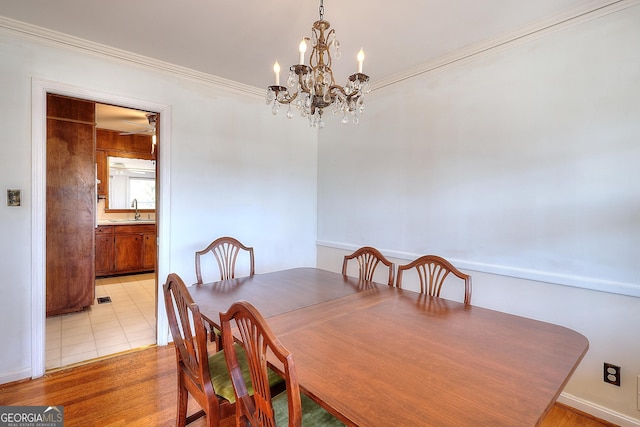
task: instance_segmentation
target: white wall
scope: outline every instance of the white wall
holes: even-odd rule
[[[636,6],[503,46],[376,91],[367,99],[367,111],[357,127],[327,126],[319,135],[318,206],[318,267],[339,271],[343,255],[360,245],[374,245],[400,264],[424,253],[439,253],[474,275],[473,304],[568,326],[588,337],[590,349],[565,389],[563,398],[622,424],[640,425],[636,376],[640,373],[640,341],[637,330],[640,318],[640,209],[640,29],[640,6]],[[623,366],[621,388],[603,382],[603,361]]]
[[[101,55],[21,36],[17,33],[0,28],[0,117],[2,131],[0,137],[0,265],[3,276],[0,286],[0,324],[11,326],[0,328],[0,384],[30,376],[32,369],[32,289],[38,286],[31,277],[32,264],[31,226],[34,204],[32,190],[32,79],[55,82],[93,92],[169,106],[170,136],[170,146],[170,170],[162,170],[162,158],[159,180],[165,179],[170,189],[168,197],[160,202],[169,216],[159,220],[170,224],[163,241],[171,244],[159,261],[161,270],[180,274],[188,284],[195,281],[194,251],[203,248],[215,238],[222,235],[232,235],[256,249],[256,271],[261,272],[296,266],[311,266],[315,264],[317,134],[303,121],[292,122],[283,117],[273,117],[261,96],[215,84],[109,58]],[[6,207],[6,191],[9,187],[22,189],[23,207]]]
[[[482,247],[477,237],[491,229],[482,223],[461,228],[445,228],[449,218],[435,208],[435,200],[445,207],[451,194],[432,186],[445,178],[459,181],[467,169],[454,173],[450,168],[472,147],[474,156],[463,165],[499,172],[505,182],[513,179],[512,159],[523,170],[556,164],[557,158],[549,150],[549,138],[561,145],[564,160],[576,156],[604,177],[587,173],[599,203],[590,209],[614,207],[603,216],[579,217],[590,220],[606,218],[620,230],[606,229],[635,256],[637,252],[638,171],[629,167],[638,161],[640,9],[634,7],[503,49],[374,92],[368,98],[366,114],[356,128],[328,122],[318,139],[305,122],[273,117],[259,97],[90,54],[39,42],[0,29],[0,194],[0,270],[0,324],[13,326],[0,328],[0,383],[28,376],[31,369],[31,251],[32,214],[31,81],[36,78],[171,106],[171,145],[169,213],[169,252],[160,262],[189,281],[194,280],[193,252],[220,234],[232,234],[256,248],[257,272],[315,263],[316,199],[319,241],[349,248],[365,244],[376,245],[399,262],[429,251],[455,257],[468,256],[466,267],[490,250],[506,264],[529,259],[499,252],[503,245]],[[474,304],[562,324],[586,335],[591,348],[566,388],[564,398],[625,425],[640,424],[636,403],[635,376],[640,373],[640,341],[635,330],[640,314],[638,298],[480,272],[491,269],[480,262],[474,271]],[[493,180],[493,186],[484,184],[459,218],[478,216],[494,226],[496,214],[510,225],[515,215],[529,213],[516,207],[541,208],[528,192],[502,191],[504,182]],[[597,271],[581,270],[588,279],[607,276],[607,265],[625,268],[614,281],[638,286],[636,258],[608,259],[595,251],[601,239],[591,234],[586,242],[589,259],[599,260]],[[345,250],[319,246],[317,266],[339,272]],[[622,388],[602,383],[603,361],[622,365]],[[22,208],[6,207],[6,188],[22,188]],[[572,191],[550,185],[549,197],[571,202]],[[583,141],[601,149],[591,163],[584,156]],[[501,230],[505,246],[522,248],[509,240],[519,236],[516,230]],[[578,107],[578,115],[556,114],[562,107]],[[543,256],[549,249],[542,237],[534,242]],[[581,253],[571,245],[568,253],[576,260]],[[523,182],[539,191],[535,178]],[[500,161],[509,147],[510,161]],[[562,205],[575,212],[574,203]],[[607,243],[603,250],[618,250]],[[575,183],[573,188],[592,191]],[[588,193],[577,193],[584,202]]]

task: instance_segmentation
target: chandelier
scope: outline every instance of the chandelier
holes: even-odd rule
[[[288,105],[287,118],[293,118],[292,104],[298,109],[302,117],[308,117],[311,127],[324,127],[323,115],[326,108],[333,107],[333,113],[337,115],[342,114],[342,124],[352,122],[356,125],[364,109],[364,94],[369,93],[369,76],[362,73],[362,65],[364,58],[362,48],[357,56],[358,64],[357,73],[350,75],[345,87],[336,84],[331,66],[333,53],[338,60],[340,56],[339,43],[335,36],[335,30],[330,28],[330,22],[323,20],[324,12],[323,0],[320,0],[319,14],[320,19],[312,25],[312,37],[304,37],[299,46],[299,64],[291,66],[287,82],[287,87],[280,85],[280,67],[277,60],[274,65],[275,85],[267,87],[266,104],[273,104],[272,113],[277,116],[279,110],[279,106],[283,104]],[[309,65],[304,64],[307,42],[311,43],[312,49],[309,59]]]

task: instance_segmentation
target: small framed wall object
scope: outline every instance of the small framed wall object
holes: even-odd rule
[[[19,189],[7,189],[7,206],[21,206],[21,190]]]

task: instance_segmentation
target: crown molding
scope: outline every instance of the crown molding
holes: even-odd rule
[[[489,54],[540,38],[548,35],[597,18],[640,4],[640,0],[593,0],[580,7],[572,9],[566,12],[544,20],[540,20],[515,30],[467,47],[390,76],[377,82],[372,85],[372,91],[396,84],[427,73],[441,70],[452,66],[456,66]]]
[[[236,93],[264,96],[264,90],[259,88],[173,64],[90,41],[1,16],[0,17],[0,29],[34,41],[38,43],[55,47],[60,47],[105,59],[150,70],[196,82],[203,83],[225,88]]]
[[[538,21],[518,29],[470,46],[412,68],[390,76],[372,84],[372,91],[387,87],[430,72],[438,71],[451,66],[456,66],[478,57],[543,37],[555,32],[640,4],[640,0],[593,0],[584,5],[548,19]],[[265,95],[263,89],[241,83],[148,57],[136,54],[55,31],[0,16],[0,28],[43,44],[73,50],[122,63],[156,71],[195,82],[209,84],[227,89],[233,92],[261,97]]]

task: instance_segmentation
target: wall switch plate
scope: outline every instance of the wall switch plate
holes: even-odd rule
[[[7,206],[15,207],[16,206],[21,206],[21,190],[19,189],[7,189]]]
[[[612,384],[620,387],[620,375],[621,367],[605,362],[604,365],[604,376],[603,378],[604,382]]]

